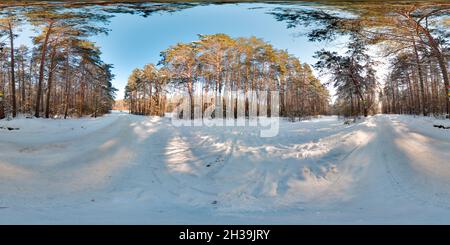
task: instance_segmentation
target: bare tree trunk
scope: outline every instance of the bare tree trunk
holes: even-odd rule
[[[426,116],[428,115],[427,102],[427,98],[425,92],[425,88],[423,78],[423,73],[419,55],[417,49],[416,43],[413,37],[413,44],[415,57],[418,70],[418,74],[421,91],[422,101],[421,106],[423,115]]]
[[[280,107],[280,116],[285,116],[285,100],[284,77],[281,77],[279,80],[279,89]]]
[[[150,80],[149,87],[149,93],[148,98],[149,96],[149,114],[152,115],[152,92],[153,94],[152,88],[152,84]]]
[[[55,62],[56,50],[55,47],[52,51],[51,56],[50,66],[48,78],[47,92],[46,99],[46,104],[45,117],[48,118],[49,118],[50,110],[50,101],[52,85],[53,73],[54,68],[55,70]]]
[[[12,113],[13,117],[16,117],[17,113],[16,102],[16,92],[15,85],[16,87],[15,80],[15,73],[14,46],[14,36],[11,23],[9,20],[8,25],[9,32],[10,46],[10,53],[11,77],[10,75],[11,81],[11,91],[12,109]]]
[[[44,42],[42,46],[42,50],[40,64],[38,87],[37,93],[35,111],[35,117],[39,117],[40,115],[40,106],[42,95],[42,85],[44,77],[44,70],[45,60],[47,49],[48,40],[52,30],[53,24],[53,22],[50,22],[49,25],[48,30],[47,30]]]
[[[25,106],[26,104],[26,87],[25,74],[24,57],[22,57],[21,64],[22,69],[21,74],[22,85],[21,90],[21,108],[23,114],[26,110]]]
[[[190,102],[190,119],[194,119],[194,107],[193,90],[193,83],[194,82],[190,81],[188,83],[188,91]]]
[[[410,108],[410,112],[408,113],[413,114],[414,102],[414,98],[412,90],[412,85],[409,77],[409,73],[408,72],[406,77],[407,81],[407,85],[410,97],[410,102],[409,106]]]
[[[69,47],[67,47],[66,56],[66,78],[65,98],[64,109],[64,119],[66,119],[68,115],[69,101],[69,93],[71,84],[70,79],[70,54]]]

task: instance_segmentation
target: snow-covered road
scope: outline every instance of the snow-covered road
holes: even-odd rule
[[[0,130],[0,223],[79,224],[165,223],[169,224],[264,223],[272,224],[289,223],[295,224],[326,223],[450,223],[450,130],[434,128],[432,118],[378,115],[348,126],[335,117],[325,117],[309,121],[295,122],[281,121],[279,135],[271,138],[259,138],[259,129],[250,127],[173,127],[169,118],[145,117],[114,113],[101,118],[61,120],[41,119],[18,119],[11,121],[0,121],[0,126],[21,128],[18,130]]]

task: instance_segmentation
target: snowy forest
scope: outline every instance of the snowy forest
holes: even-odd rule
[[[449,87],[447,62],[449,54],[448,38],[449,32],[444,30],[448,25],[448,6],[431,3],[409,6],[399,5],[392,9],[388,9],[370,4],[362,5],[367,12],[358,18],[349,18],[341,17],[319,10],[308,10],[276,9],[272,13],[278,20],[287,22],[290,29],[298,25],[309,25],[314,22],[320,25],[308,34],[311,41],[322,41],[334,39],[337,34],[349,36],[349,42],[344,56],[327,50],[316,51],[316,55],[319,60],[315,65],[318,70],[332,74],[331,84],[336,88],[337,98],[332,112],[326,89],[314,76],[309,67],[282,51],[274,50],[272,46],[254,38],[233,40],[228,36],[219,34],[207,36],[200,36],[200,40],[187,44],[178,44],[162,52],[162,59],[164,79],[159,79],[149,73],[155,74],[153,63],[142,70],[135,70],[130,76],[126,97],[130,104],[130,111],[148,115],[154,109],[136,109],[141,100],[146,101],[145,95],[152,91],[153,83],[158,91],[157,85],[173,82],[184,84],[192,95],[195,81],[205,79],[201,90],[207,94],[210,86],[220,93],[224,84],[231,82],[231,90],[244,89],[246,94],[247,89],[274,89],[279,91],[281,100],[280,115],[297,117],[333,113],[337,113],[349,116],[383,113],[394,114],[448,115],[449,109],[448,89]],[[369,46],[377,45],[382,46],[383,58],[390,60],[390,72],[384,84],[376,78],[375,63],[369,54]],[[236,65],[226,59],[236,60]],[[139,92],[141,98],[136,97]],[[160,103],[154,105],[159,107]]]
[[[1,0],[0,6],[0,224],[249,224],[449,224],[450,218],[450,75],[450,3],[444,0],[274,1],[141,1],[137,0],[67,1],[23,1]],[[183,116],[192,126],[174,123]],[[176,110],[185,102],[190,105],[181,112]],[[202,115],[214,108],[209,117]]]
[[[129,104],[131,113],[150,115],[161,115],[165,110],[166,101],[161,95],[167,85],[172,85],[176,87],[186,88],[190,97],[195,96],[194,88],[199,87],[203,112],[210,102],[207,98],[210,93],[223,99],[223,90],[230,89],[235,105],[237,101],[237,92],[243,90],[246,102],[245,111],[248,116],[248,91],[277,91],[282,101],[279,108],[281,116],[298,117],[323,115],[327,113],[329,104],[329,94],[327,90],[313,74],[309,65],[301,63],[297,58],[282,50],[277,50],[271,45],[255,37],[233,39],[225,34],[201,35],[199,40],[188,44],[179,43],[161,52],[162,59],[160,62],[163,66],[158,70],[154,64],[146,64],[143,69],[135,69],[129,78],[124,97]],[[233,106],[234,110],[234,117],[237,117],[237,106]]]
[[[111,108],[114,101],[114,89],[111,83],[112,76],[109,64],[105,64],[100,58],[100,50],[86,37],[106,30],[90,25],[93,20],[102,21],[101,16],[77,13],[66,13],[59,10],[43,7],[24,12],[16,9],[2,8],[2,17],[0,21],[1,39],[8,40],[0,43],[1,59],[1,75],[0,92],[5,99],[0,104],[0,118],[10,115],[15,118],[18,113],[34,115],[36,117],[69,116],[100,115],[108,112]],[[18,47],[14,45],[14,41],[20,29],[23,22],[27,20],[39,30],[33,38],[34,46],[30,47],[22,45]]]
[[[280,95],[280,116],[296,116],[333,114],[337,113],[349,116],[381,113],[435,115],[448,114],[448,34],[447,3],[423,3],[414,5],[394,4],[389,9],[363,1],[360,5],[342,6],[363,11],[357,18],[340,16],[321,10],[311,10],[284,8],[276,8],[270,12],[277,20],[287,23],[287,28],[316,25],[307,35],[311,41],[330,41],[338,35],[346,35],[350,38],[344,55],[327,50],[316,51],[318,62],[314,64],[303,63],[284,50],[277,49],[257,37],[243,37],[233,38],[224,34],[201,35],[190,43],[179,43],[161,52],[160,67],[152,63],[130,74],[125,96],[132,113],[161,115],[168,110],[163,94],[167,85],[184,86],[193,97],[194,89],[201,90],[202,96],[212,91],[221,94],[223,89],[228,88],[234,91],[241,89],[247,94],[247,90],[278,90]],[[11,114],[13,118],[19,113],[30,114],[36,117],[102,115],[112,108],[116,90],[111,83],[113,76],[110,69],[112,65],[102,61],[100,48],[89,40],[90,36],[109,31],[104,24],[109,20],[108,12],[130,11],[136,14],[146,14],[159,11],[177,11],[194,5],[181,4],[168,6],[141,6],[129,9],[124,7],[113,10],[109,8],[85,13],[62,11],[59,5],[21,9],[4,7],[0,23],[2,39],[1,48],[1,90],[3,101],[0,105],[0,119]],[[390,61],[389,73],[385,83],[375,76],[375,63],[369,54],[369,46],[380,45],[384,54],[383,58]],[[24,22],[30,22],[37,30],[31,47],[14,45],[14,40]],[[336,88],[336,99],[332,105],[326,88],[312,73],[310,65],[333,76],[327,83]],[[201,80],[201,89],[195,86]],[[79,7],[68,4],[63,7]]]

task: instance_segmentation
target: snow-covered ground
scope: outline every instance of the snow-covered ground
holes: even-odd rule
[[[316,224],[443,223],[450,224],[450,131],[433,127],[434,119],[408,116],[384,115],[373,116],[354,124],[346,125],[336,117],[328,117],[302,122],[281,121],[279,136],[261,139],[258,128],[245,127],[173,127],[169,118],[135,116],[117,112],[100,118],[60,120],[46,119],[17,119],[10,121],[0,121],[0,127],[21,128],[17,130],[0,129],[0,223],[5,224],[267,224]],[[448,120],[441,120],[441,124],[450,124]]]

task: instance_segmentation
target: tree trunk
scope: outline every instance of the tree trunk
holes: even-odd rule
[[[445,96],[446,100],[446,112],[448,116],[450,113],[450,99],[446,97],[448,97],[447,92],[448,87],[449,89],[449,80],[447,70],[444,59],[441,54],[440,56],[439,54],[438,60],[441,71],[443,76],[444,82],[444,92]]]
[[[416,63],[418,70],[419,81],[421,90],[422,102],[421,109],[422,107],[422,113],[425,117],[426,116],[428,115],[427,102],[427,98],[425,92],[425,88],[423,78],[423,73],[419,55],[417,49],[416,43],[413,37],[413,44]]]
[[[193,90],[193,86],[192,81],[189,81],[188,84],[188,91],[190,102],[190,119],[194,119],[194,107]]]
[[[64,112],[64,119],[66,119],[68,115],[69,101],[70,82],[70,70],[69,72],[70,66],[70,54],[69,47],[67,47],[66,56],[66,76],[65,80],[66,84],[65,92]]]
[[[439,48],[437,43],[428,30],[423,27],[423,26],[416,22],[417,26],[417,28],[421,30],[426,36],[432,49],[432,53],[434,54],[438,61],[439,66],[441,70],[444,82],[444,90],[443,90],[446,96],[447,96],[447,89],[449,85],[449,78],[448,74],[445,60],[443,55],[440,49]],[[450,101],[448,98],[446,101],[446,113],[450,115]]]
[[[280,116],[285,116],[285,100],[284,77],[281,77],[279,80],[279,88],[280,112]]]
[[[22,82],[21,95],[21,107],[22,113],[26,111],[25,104],[26,106],[26,87],[25,74],[25,70],[24,61],[25,57],[22,57],[21,62],[22,71],[21,72],[22,76],[21,77]]]
[[[148,94],[149,102],[149,115],[152,115],[152,110],[153,112],[152,107],[153,107],[152,102],[152,84],[150,80],[149,85],[149,96]]]
[[[55,61],[56,49],[54,48],[51,54],[50,68],[48,78],[47,92],[46,99],[46,104],[45,117],[48,118],[49,118],[50,110],[50,102],[52,83],[53,75],[53,71],[55,68]]]
[[[414,98],[412,90],[412,86],[411,81],[409,77],[409,73],[405,74],[408,76],[406,76],[407,82],[407,86],[409,93],[410,98],[410,102],[409,106],[410,108],[410,112],[408,113],[413,114],[413,111],[415,111],[414,104]],[[414,113],[415,115],[415,112]]]
[[[35,117],[39,117],[40,115],[40,105],[42,94],[42,85],[44,77],[44,70],[45,60],[47,49],[48,40],[52,30],[53,24],[53,22],[50,22],[48,28],[42,48],[40,63],[39,77],[37,95],[36,100],[35,113]]]
[[[10,44],[10,48],[11,76],[11,97],[12,109],[12,113],[13,117],[16,117],[17,113],[16,102],[16,92],[15,85],[16,87],[15,80],[15,69],[14,50],[14,36],[11,23],[9,20],[8,24],[9,34]]]

